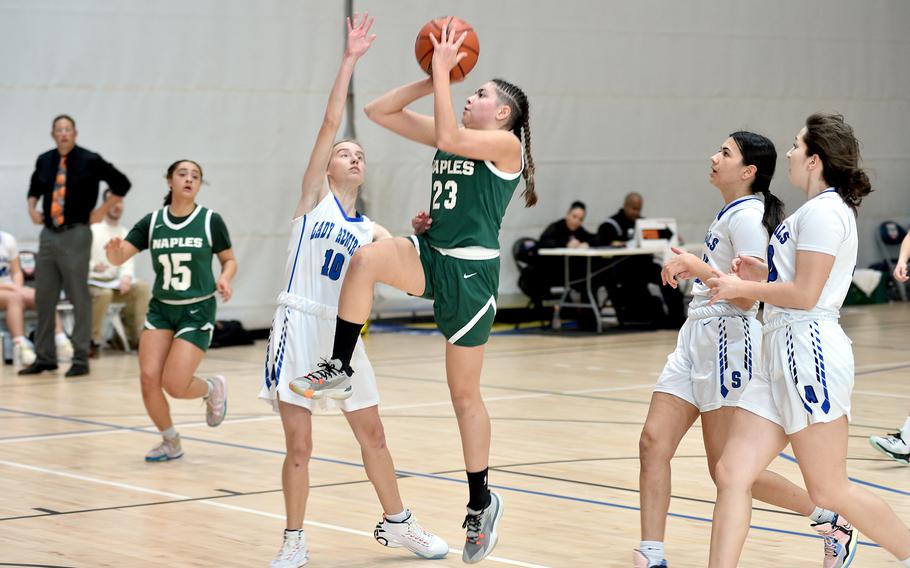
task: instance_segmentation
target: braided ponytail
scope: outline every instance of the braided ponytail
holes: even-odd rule
[[[524,198],[526,207],[533,207],[538,201],[534,179],[535,167],[531,151],[531,138],[529,120],[529,102],[524,92],[517,86],[501,79],[493,79],[500,101],[510,107],[510,121],[508,125],[511,132],[522,142],[523,150],[523,161],[522,176],[525,181],[525,188],[522,194]]]

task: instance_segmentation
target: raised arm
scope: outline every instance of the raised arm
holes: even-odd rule
[[[350,82],[357,61],[370,47],[376,36],[368,34],[374,20],[365,13],[358,24],[358,14],[355,12],[353,24],[350,18],[347,19],[348,36],[346,49],[327,104],[323,121],[318,133],[302,182],[301,197],[293,217],[298,217],[310,211],[329,190],[326,175],[326,169],[330,159],[334,141],[341,124]]]
[[[458,52],[468,32],[456,37],[448,34],[448,26],[444,26],[439,41],[430,33],[430,38],[435,48],[432,60],[433,86],[435,96],[434,111],[436,147],[444,151],[469,158],[480,160],[488,160],[507,171],[514,171],[520,168],[522,150],[520,140],[509,131],[499,129],[495,130],[485,130],[459,127],[455,118],[451,97],[450,72],[467,54]],[[496,97],[495,91],[489,92],[482,86],[477,95]]]
[[[367,104],[364,108],[365,113],[369,119],[386,128],[406,138],[431,147],[436,147],[435,128],[433,117],[416,113],[405,108],[414,101],[433,93],[433,83],[431,78],[426,78],[394,89]]]

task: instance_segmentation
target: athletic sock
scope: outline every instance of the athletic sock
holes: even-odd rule
[[[176,438],[178,434],[175,428],[172,426],[165,430],[161,431],[162,436],[167,439],[171,439]]]
[[[814,522],[818,524],[822,523],[829,522],[833,523],[836,517],[836,514],[832,512],[822,508],[816,507],[813,513],[809,516]]]
[[[900,431],[901,437],[905,442],[910,443],[910,415],[907,419]]]
[[[336,316],[336,328],[332,355],[332,359],[337,359],[341,361],[343,369],[349,367],[352,357],[363,323],[355,323],[344,320]]]
[[[910,567],[910,557],[907,558],[900,562],[906,567]]]
[[[491,503],[491,498],[488,486],[488,467],[483,470],[478,472],[466,472],[469,486],[469,502],[467,507],[473,511],[482,511]]]
[[[403,522],[409,518],[411,514],[408,509],[404,509],[403,511],[397,514],[392,515],[388,514],[385,515],[385,519],[391,522],[399,523]]]
[[[60,332],[55,334],[55,342],[56,346],[65,345],[68,341],[69,340],[67,336],[64,332]]]
[[[659,565],[664,559],[664,543],[660,541],[640,541],[639,551],[647,557],[650,565]]]

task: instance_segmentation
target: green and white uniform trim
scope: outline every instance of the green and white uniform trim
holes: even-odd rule
[[[148,248],[152,254],[152,261],[156,276],[146,324],[147,329],[165,329],[174,331],[176,337],[187,340],[204,350],[208,347],[214,327],[216,302],[214,296],[216,289],[212,264],[214,255],[231,247],[230,238],[221,216],[197,204],[193,211],[186,217],[174,218],[167,206],[148,214],[134,226],[125,239],[140,250]]]

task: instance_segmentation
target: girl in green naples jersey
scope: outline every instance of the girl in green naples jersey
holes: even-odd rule
[[[224,419],[227,403],[225,377],[218,375],[204,379],[196,375],[196,371],[210,343],[215,322],[216,292],[227,302],[232,295],[231,282],[236,273],[237,265],[226,226],[218,214],[195,203],[203,178],[202,168],[193,160],[180,160],[169,166],[166,176],[170,190],[164,201],[164,207],[147,215],[135,225],[124,239],[114,238],[105,247],[109,262],[117,266],[144,249],[150,250],[156,276],[144,331],[141,335],[139,350],[142,397],[148,414],[164,439],[145,456],[146,461],[166,461],[183,456],[179,436],[174,427],[165,393],[175,398],[185,399],[202,398],[206,400],[206,421],[209,426],[218,426]],[[217,255],[221,265],[221,275],[216,279],[212,270],[212,255]]]
[[[422,221],[429,229],[414,237],[387,239],[361,247],[352,258],[341,290],[333,353],[312,372],[292,382],[291,388],[307,397],[350,396],[350,376],[359,370],[351,367],[351,358],[360,329],[371,313],[373,284],[380,281],[416,296],[433,299],[436,324],[447,339],[446,350],[447,380],[461,435],[470,495],[463,527],[467,531],[462,560],[473,564],[488,556],[497,542],[497,526],[503,511],[501,496],[488,490],[487,475],[491,434],[489,417],[480,392],[480,380],[484,350],[495,314],[499,277],[499,230],[508,204],[522,176],[525,180],[524,205],[533,206],[538,199],[534,190],[534,166],[530,153],[528,99],[520,88],[498,78],[483,84],[467,99],[462,116],[463,128],[458,126],[451,101],[450,71],[465,54],[458,54],[465,34],[456,37],[443,30],[439,39],[433,38],[432,77],[391,90],[365,107],[369,118],[399,135],[437,149],[432,166],[430,215]],[[434,95],[434,116],[423,116],[404,108],[430,93]]]

